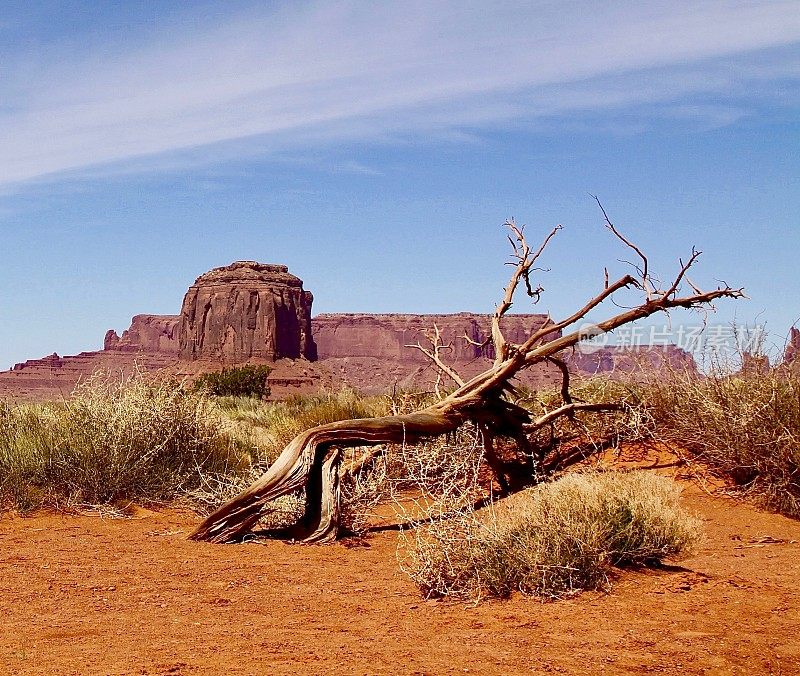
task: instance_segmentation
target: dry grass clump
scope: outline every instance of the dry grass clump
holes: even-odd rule
[[[244,397],[224,397],[217,400],[225,415],[235,424],[255,434],[262,448],[262,462],[251,478],[256,479],[296,435],[312,427],[341,420],[374,417],[389,414],[391,403],[387,398],[363,396],[353,389],[345,388],[316,395],[295,396],[282,401],[266,402]],[[374,507],[386,498],[389,491],[389,460],[385,454],[353,473],[344,473],[341,482],[341,500],[342,524],[345,530],[357,534],[363,533],[369,525]],[[302,500],[292,495],[290,500],[269,506],[266,519],[272,526],[291,523],[302,513]],[[233,497],[238,491],[232,490],[234,486],[244,489],[246,482],[227,480],[210,489],[208,499],[220,502],[216,496]],[[345,468],[358,461],[365,449],[355,448],[347,450],[343,463]]]
[[[679,556],[699,538],[699,523],[678,505],[679,490],[673,481],[645,472],[610,473],[576,473],[515,495],[497,506],[474,513],[464,512],[455,518],[430,521],[405,534],[400,566],[427,596],[451,596],[476,600],[487,595],[505,597],[514,591],[554,598],[585,590],[607,587],[613,567],[648,564]]]
[[[380,397],[365,397],[348,387],[336,392],[329,392],[317,395],[294,396],[285,400],[273,402],[261,402],[247,397],[223,398],[219,400],[220,406],[231,420],[259,429],[264,433],[269,453],[272,459],[299,433],[316,426],[327,423],[356,418],[368,418],[387,414],[388,408],[386,400]]]
[[[236,435],[218,408],[208,397],[188,390],[172,380],[150,380],[138,374],[126,379],[99,374],[80,386],[65,402],[57,404],[0,408],[0,495],[4,501],[24,510],[47,504],[108,504],[126,500],[164,501],[187,495],[215,476],[230,476],[247,472],[250,464],[249,445]]]
[[[684,448],[707,466],[732,479],[739,490],[766,507],[796,517],[800,516],[800,374],[786,370],[773,369],[766,372],[746,371],[731,375],[716,365],[707,376],[700,377],[676,372],[663,381],[651,385],[646,395],[648,405],[656,421],[658,435],[675,446]]]

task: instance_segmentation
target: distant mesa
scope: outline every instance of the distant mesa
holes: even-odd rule
[[[606,346],[587,352],[576,350],[568,355],[567,360],[571,368],[580,373],[588,375],[616,373],[632,373],[642,369],[651,370],[668,369],[681,372],[685,370],[694,372],[698,369],[693,355],[677,345],[671,344],[662,345]]]
[[[179,315],[137,314],[120,337],[114,329],[106,332],[103,350],[62,357],[56,354],[15,365],[11,370],[0,373],[0,398],[51,399],[68,395],[76,384],[99,368],[129,373],[136,365],[149,371],[162,370],[182,378],[228,366],[247,363],[271,363],[270,387],[277,396],[346,384],[372,392],[398,386],[402,388],[431,387],[437,374],[422,352],[408,346],[424,340],[423,332],[437,325],[445,344],[452,345],[446,356],[466,378],[485,370],[493,356],[488,315],[471,313],[437,314],[323,314],[311,319],[313,296],[286,266],[239,260],[200,275],[186,292]],[[641,360],[608,346],[595,354],[571,357],[571,369],[584,373],[632,371],[641,367]],[[544,314],[517,314],[505,316],[503,330],[510,341],[520,343],[551,320]],[[666,350],[643,348],[638,355],[653,365],[692,363],[689,355],[673,346]],[[522,381],[536,388],[557,382],[561,375],[554,366],[542,363],[523,373]],[[800,348],[800,334],[794,336],[796,346]]]

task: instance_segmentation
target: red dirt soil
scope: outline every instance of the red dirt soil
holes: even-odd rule
[[[395,532],[374,533],[363,546],[300,546],[271,541],[234,545],[213,545],[185,540],[199,518],[188,513],[139,511],[132,519],[58,515],[0,518],[0,567],[3,583],[0,629],[0,674],[535,674],[539,673],[800,674],[800,523],[719,497],[712,497],[690,484],[682,500],[703,519],[707,538],[692,557],[661,570],[627,571],[618,576],[610,593],[585,593],[568,600],[546,603],[518,595],[507,601],[488,601],[477,606],[426,600],[397,569]]]

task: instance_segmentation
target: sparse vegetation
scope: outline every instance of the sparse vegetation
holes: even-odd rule
[[[203,374],[195,380],[195,387],[212,395],[230,397],[239,397],[261,399],[268,397],[270,393],[267,381],[271,368],[265,365],[246,365],[242,366],[224,368],[220,371],[211,372]]]
[[[217,406],[203,394],[191,391],[172,380],[149,380],[139,375],[124,379],[98,374],[82,385],[65,401],[47,405],[0,406],[0,499],[24,510],[46,505],[109,504],[132,500],[147,502],[171,500],[188,495],[212,477],[242,475],[249,471],[254,449],[246,439],[236,434]]]
[[[240,397],[220,399],[219,404],[231,420],[242,423],[262,431],[265,435],[265,442],[270,446],[267,450],[275,455],[298,433],[321,424],[354,418],[368,418],[382,415],[388,409],[389,403],[385,397],[366,397],[349,388],[344,388],[338,391],[306,396],[295,396],[279,401],[262,403]]]
[[[503,597],[516,590],[550,598],[607,585],[614,566],[641,565],[680,555],[697,537],[697,524],[677,507],[677,489],[667,480],[643,473],[572,474],[497,502],[487,491],[481,431],[476,425],[465,425],[449,436],[410,444],[389,445],[373,462],[363,462],[365,449],[349,449],[342,462],[341,519],[344,532],[364,533],[377,504],[393,499],[408,523],[417,527],[404,533],[401,566],[426,594],[476,599],[488,595]],[[375,416],[416,406],[429,395],[364,397],[350,390],[269,403],[246,397],[214,397],[169,380],[115,379],[97,375],[62,403],[0,407],[0,494],[4,503],[25,511],[43,505],[110,504],[180,500],[206,510],[235,494],[273,460],[279,451],[298,432],[322,423]],[[649,420],[635,400],[641,394],[619,383],[593,381],[575,384],[574,393],[584,401],[604,400],[612,387],[616,398],[631,403],[626,409],[609,413],[602,423],[560,420],[553,434],[563,440],[585,433],[618,436],[642,434],[641,426],[630,421]],[[276,500],[264,515],[270,529],[292,524],[303,514],[304,500],[296,493]],[[558,405],[557,396],[544,392],[525,401],[538,416]],[[475,513],[475,504],[490,505]],[[676,391],[664,389],[659,397]]]
[[[800,375],[786,370],[774,369],[767,372],[749,371],[732,374],[715,365],[707,376],[702,377],[676,372],[661,382],[651,383],[646,394],[647,404],[656,422],[657,435],[679,449],[685,449],[693,459],[733,481],[738,491],[766,507],[800,518]]]
[[[699,522],[678,506],[678,487],[670,480],[642,471],[629,473],[574,473],[515,495],[492,508],[476,512],[464,511],[457,517],[445,520],[436,519],[405,534],[402,568],[427,596],[447,596],[476,599],[489,595],[504,597],[515,591],[547,597],[558,597],[582,590],[606,588],[614,567],[650,564],[679,556],[696,541],[699,535]]]

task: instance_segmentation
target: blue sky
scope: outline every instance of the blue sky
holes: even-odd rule
[[[106,328],[124,329],[136,313],[177,313],[186,287],[204,270],[239,259],[286,263],[315,295],[315,312],[490,312],[507,274],[503,221],[512,215],[542,236],[557,222],[565,226],[547,254],[546,294],[536,310],[563,315],[601,286],[604,265],[623,273],[623,252],[605,231],[590,193],[599,195],[614,221],[645,249],[665,277],[695,244],[705,252],[693,281],[711,287],[720,279],[746,288],[750,301],[721,303],[713,322],[765,323],[777,344],[800,315],[800,115],[800,5],[799,1],[553,2],[20,2],[5,0],[0,27],[0,368],[57,350],[61,355],[100,347]],[[674,322],[698,322],[676,314]]]

